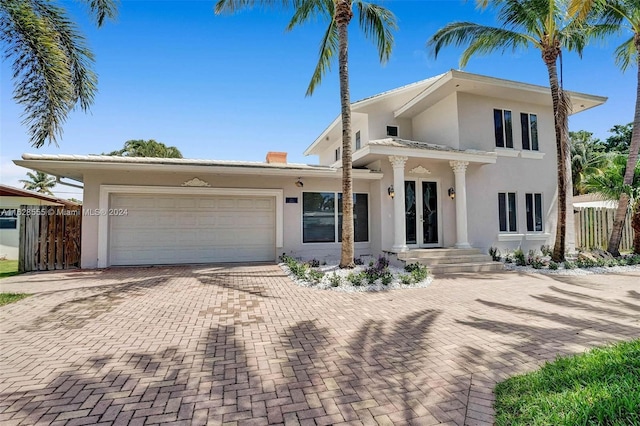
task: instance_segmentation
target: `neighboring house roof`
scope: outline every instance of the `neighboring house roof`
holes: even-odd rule
[[[65,177],[82,182],[86,171],[107,170],[113,171],[124,170],[131,170],[132,164],[138,169],[151,171],[210,172],[225,174],[241,174],[299,176],[309,176],[318,175],[332,177],[341,175],[341,169],[326,166],[291,163],[272,163],[262,162],[172,158],[129,157],[96,155],[58,155],[36,154],[23,154],[22,160],[13,160],[16,165],[45,172],[55,176]],[[367,170],[354,170],[354,177],[376,179],[382,177],[374,172]]]
[[[574,208],[606,208],[613,209],[617,208],[618,203],[617,200],[608,200],[604,198],[598,194],[583,194],[585,195],[573,196],[573,204]]]
[[[408,118],[420,113],[455,91],[496,98],[506,97],[512,100],[519,100],[530,103],[542,104],[552,106],[552,101],[548,87],[474,74],[456,70],[451,70],[443,74],[373,96],[351,104],[352,112],[357,113],[362,112],[371,105],[380,102],[393,96],[398,96],[410,90],[414,91],[413,95],[410,100],[404,103],[393,111],[395,118]],[[576,92],[567,91],[573,103],[572,115],[604,103],[608,98]],[[317,155],[322,148],[323,141],[328,142],[327,137],[333,129],[337,127],[341,128],[340,114],[318,137],[305,151],[304,155]]]
[[[6,185],[0,184],[0,197],[7,196],[34,198],[45,201],[53,203],[60,204],[68,206],[77,206],[80,204],[64,199],[55,197],[24,189],[21,189]]]

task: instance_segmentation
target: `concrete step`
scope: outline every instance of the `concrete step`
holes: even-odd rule
[[[426,257],[417,257],[403,258],[402,260],[406,263],[421,263],[430,266],[444,264],[467,263],[471,263],[480,262],[480,263],[493,261],[492,260],[491,256],[482,254],[471,254],[467,255],[446,256]]]
[[[491,262],[477,262],[467,263],[449,264],[445,264],[430,266],[429,269],[434,275],[439,275],[463,272],[488,272],[503,271],[503,263],[490,261]]]
[[[484,254],[478,249],[470,248],[472,249],[416,249],[398,253],[398,258],[403,260],[410,258],[436,258],[455,257],[471,255],[479,255]]]

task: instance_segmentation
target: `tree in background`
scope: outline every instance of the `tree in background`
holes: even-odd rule
[[[151,139],[149,140],[130,140],[125,143],[123,148],[103,155],[134,157],[145,157],[168,158],[183,158],[181,152],[175,146],[167,146],[163,143]]]
[[[633,123],[629,123],[625,125],[614,125],[609,132],[613,134],[604,141],[604,149],[609,152],[613,152],[628,153],[630,148],[633,128]]]
[[[0,38],[5,58],[12,60],[14,87],[13,96],[16,102],[24,107],[24,117],[23,124],[27,125],[32,146],[40,148],[48,141],[57,145],[57,139],[62,133],[62,127],[72,109],[78,106],[85,112],[92,103],[96,92],[97,77],[93,70],[94,56],[85,43],[85,39],[76,26],[68,17],[66,11],[49,0],[0,0]],[[86,0],[98,26],[102,26],[105,19],[116,17],[116,5],[114,0]]]
[[[631,222],[634,233],[633,244],[635,253],[640,254],[640,163],[636,163],[636,166],[632,174],[633,178],[632,183],[626,184],[625,180],[628,155],[622,154],[615,154],[611,161],[609,166],[597,175],[590,176],[586,182],[586,186],[589,192],[596,193],[608,200],[619,200],[622,193],[626,194],[632,211],[632,220]]]
[[[396,18],[390,11],[378,5],[357,0],[218,0],[215,7],[216,14],[227,12],[233,13],[242,8],[251,7],[255,5],[293,7],[295,11],[287,29],[291,30],[296,26],[321,18],[329,22],[320,45],[319,59],[307,90],[307,95],[311,95],[337,56],[338,61],[342,126],[342,172],[343,216],[341,255],[340,268],[354,268],[354,233],[353,210],[352,168],[351,113],[348,66],[348,28],[355,10],[359,16],[358,22],[366,37],[370,38],[377,46],[380,61],[384,62],[389,58],[393,43],[392,30],[396,29]]]
[[[609,159],[607,154],[604,150],[604,145],[599,139],[593,138],[593,133],[582,130],[575,132],[569,132],[570,147],[570,156],[573,187],[573,196],[588,193],[587,181],[590,176],[601,174],[603,168],[607,166]]]
[[[533,47],[539,50],[547,69],[553,106],[557,157],[558,205],[558,216],[555,242],[552,257],[554,261],[562,261],[565,256],[567,189],[570,185],[569,164],[568,116],[570,112],[570,100],[564,91],[558,75],[557,65],[563,49],[581,54],[588,39],[605,33],[611,28],[601,25],[587,25],[587,17],[567,13],[566,2],[550,0],[476,0],[481,7],[493,6],[498,12],[497,18],[503,26],[491,27],[468,22],[457,22],[451,23],[440,29],[427,41],[436,57],[441,49],[448,45],[467,46],[460,59],[460,66],[464,67],[473,55]]]
[[[28,179],[18,181],[24,184],[24,189],[41,193],[47,195],[54,195],[51,189],[56,186],[56,179],[48,174],[38,171],[34,172],[27,172]]]

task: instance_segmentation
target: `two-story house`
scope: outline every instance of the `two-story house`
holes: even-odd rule
[[[553,115],[549,88],[451,70],[447,73],[352,103],[355,248],[357,255],[402,252],[412,248],[477,248],[485,252],[489,247],[530,249],[553,243],[557,213],[556,156]],[[319,165],[290,164],[284,156],[270,153],[264,163],[257,162],[26,154],[15,164],[84,183],[84,207],[97,213],[83,217],[82,268],[124,265],[251,261],[273,261],[283,252],[304,258],[339,258],[341,226],[341,120],[338,116],[307,149],[304,154],[319,156]],[[570,92],[574,114],[604,103],[607,98]]]

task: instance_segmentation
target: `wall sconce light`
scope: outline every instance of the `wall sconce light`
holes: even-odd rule
[[[298,178],[298,179],[295,183],[296,186],[300,188],[301,188],[305,185],[304,184],[301,180],[301,178]]]
[[[395,196],[395,193],[393,185],[392,184],[389,188],[388,186],[388,194],[392,200]]]
[[[456,193],[454,188],[452,187],[448,189],[448,195],[451,199],[455,199],[455,195]]]

